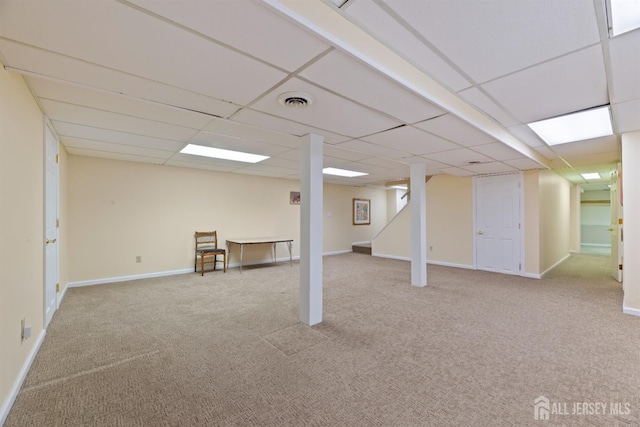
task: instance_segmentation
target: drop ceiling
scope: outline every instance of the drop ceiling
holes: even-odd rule
[[[125,0],[27,2],[19,0],[0,1],[0,61],[8,71],[22,74],[69,154],[298,180],[301,136],[311,132],[325,137],[324,166],[368,172],[363,178],[325,177],[325,182],[358,185],[375,185],[408,177],[410,164],[424,163],[428,174],[444,173],[462,176],[551,168],[576,183],[586,183],[581,172],[596,171],[606,177],[620,160],[620,132],[640,131],[640,31],[636,30],[609,39],[604,1],[474,0],[350,0],[343,2],[308,0],[193,0],[189,1]],[[548,147],[525,123],[611,103],[615,136]],[[271,158],[256,164],[210,159],[178,153],[188,143],[262,154]],[[305,108],[290,108],[278,103],[279,94],[297,90],[311,95],[314,102]],[[286,14],[287,7],[320,10],[315,21]],[[367,60],[367,52],[384,52],[383,63]],[[411,70],[411,80],[389,71],[394,69]],[[330,21],[343,30],[324,31]],[[347,47],[358,40],[358,53]]]

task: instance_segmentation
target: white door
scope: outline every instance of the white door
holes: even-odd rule
[[[611,214],[611,226],[609,230],[611,233],[611,274],[617,281],[622,282],[622,271],[620,267],[622,264],[622,226],[619,222],[619,218],[622,218],[622,208],[620,204],[620,200],[618,176],[618,171],[614,171],[611,176],[610,198]]]
[[[57,307],[58,259],[58,165],[58,142],[48,125],[45,128],[45,328],[47,327]]]
[[[511,274],[521,274],[521,208],[522,174],[505,175],[482,177],[477,177],[475,183],[476,195],[476,227],[475,231],[476,253],[476,268],[488,271]]]

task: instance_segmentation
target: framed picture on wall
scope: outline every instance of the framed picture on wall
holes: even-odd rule
[[[353,225],[370,225],[370,199],[365,199],[353,198]]]
[[[290,194],[290,204],[295,205],[299,205],[300,203],[300,192],[291,191]]]

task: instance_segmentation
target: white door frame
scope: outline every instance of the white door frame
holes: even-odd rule
[[[520,250],[520,268],[517,275],[526,277],[525,268],[525,246],[524,231],[525,227],[524,216],[524,173],[522,171],[511,173],[481,175],[473,176],[472,183],[472,222],[473,244],[473,265],[474,269],[478,270],[477,259],[477,201],[476,195],[477,185],[477,179],[485,177],[501,175],[514,175],[518,177],[519,189],[519,204],[520,210],[519,215],[520,229],[519,227]]]
[[[44,254],[43,258],[44,266],[43,289],[44,293],[43,314],[44,328],[46,329],[52,317],[59,305],[59,296],[57,288],[59,281],[59,231],[57,222],[59,217],[59,171],[57,159],[59,154],[58,145],[59,138],[52,125],[48,117],[45,116],[45,126],[43,127],[44,153],[43,165],[44,169],[44,212],[43,219],[44,223],[43,250]],[[54,170],[54,174],[55,212],[53,213],[55,222],[54,233],[48,232],[48,221],[50,213],[48,203],[48,192],[47,177],[49,141],[47,134],[48,130],[54,138],[55,146],[56,166]],[[48,240],[55,240],[54,245],[56,245],[54,262],[53,267],[55,271],[50,273],[49,269],[51,266],[48,262],[47,252]],[[49,292],[53,292],[54,303],[49,312],[47,310]],[[53,274],[53,280],[50,280],[50,274]],[[48,289],[49,285],[53,289]]]

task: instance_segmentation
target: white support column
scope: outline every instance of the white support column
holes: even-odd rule
[[[300,296],[299,315],[300,321],[310,326],[320,323],[322,319],[322,278],[323,274],[322,265],[323,237],[322,231],[323,219],[323,137],[315,134],[309,134],[301,137],[300,190],[301,194],[300,209]]]
[[[411,285],[419,287],[424,287],[427,283],[427,264],[426,249],[427,245],[426,228],[426,185],[425,181],[426,171],[426,165],[416,163],[410,165],[411,223]]]
[[[637,166],[640,162],[640,131],[622,134],[622,184],[619,188],[623,198],[623,223],[622,227],[624,235],[623,253],[623,288],[624,292],[623,309],[624,313],[640,316],[640,265],[638,261],[640,257],[640,170]]]

